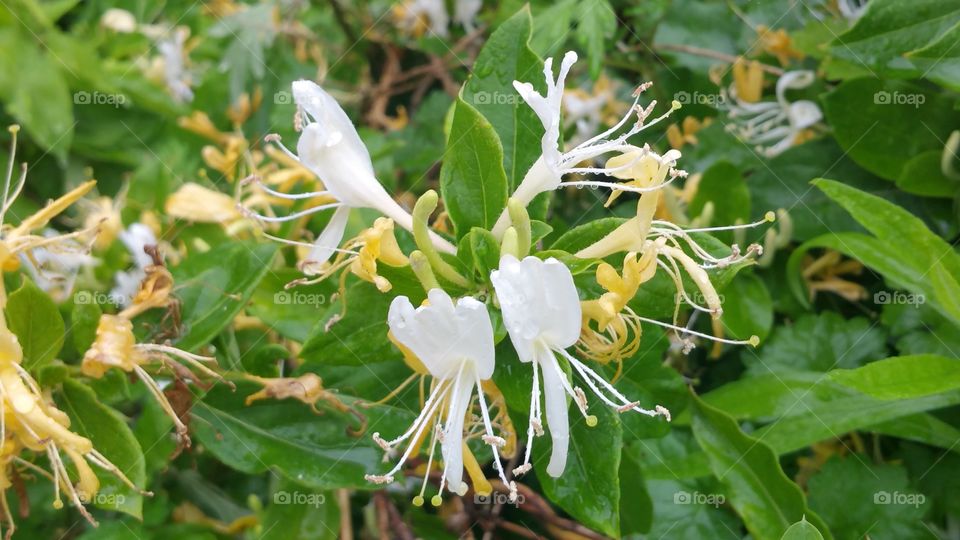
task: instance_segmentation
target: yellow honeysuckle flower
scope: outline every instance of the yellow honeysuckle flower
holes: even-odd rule
[[[802,60],[805,56],[803,52],[799,51],[793,47],[793,41],[787,32],[783,28],[774,30],[764,25],[758,25],[756,28],[761,49],[765,52],[775,57],[782,66],[786,66],[792,60]]]
[[[648,250],[639,258],[636,253],[628,253],[624,260],[622,273],[618,273],[614,267],[604,262],[599,265],[596,272],[596,280],[607,292],[597,299],[582,301],[583,323],[577,349],[585,356],[602,363],[614,361],[618,362],[618,372],[614,379],[618,378],[623,359],[632,355],[638,350],[641,336],[641,328],[635,313],[626,305],[637,293],[641,285],[653,277],[657,267],[654,250]]]
[[[755,103],[760,101],[763,92],[764,76],[764,72],[760,63],[756,61],[746,60],[739,56],[733,65],[733,72],[735,95],[736,99],[748,103]]]
[[[191,182],[184,184],[168,197],[165,203],[165,211],[171,217],[195,222],[220,224],[227,227],[243,219],[243,215],[237,207],[236,201],[230,196],[223,193]]]
[[[712,123],[712,118],[706,118],[702,120],[692,116],[688,116],[683,119],[680,125],[672,124],[667,128],[666,135],[671,148],[678,150],[687,144],[694,145],[699,144],[695,134]]]
[[[759,245],[750,245],[744,255],[736,245],[731,247],[731,254],[726,257],[716,257],[696,241],[689,233],[745,229],[774,220],[773,212],[768,213],[763,220],[751,224],[708,228],[684,229],[669,221],[655,219],[666,186],[672,179],[685,176],[684,172],[673,169],[681,154],[676,149],[659,156],[646,148],[633,150],[611,159],[607,167],[617,167],[621,176],[633,179],[627,183],[650,190],[639,197],[636,215],[593,244],[575,253],[580,258],[603,258],[622,251],[640,253],[646,270],[652,273],[658,266],[674,282],[677,293],[673,325],[631,314],[620,323],[610,328],[607,336],[589,335],[583,347],[588,350],[595,350],[600,358],[609,356],[611,352],[629,351],[635,344],[626,338],[626,332],[631,329],[635,336],[639,333],[639,321],[667,327],[680,334],[707,338],[719,343],[742,344],[756,344],[755,336],[746,341],[724,340],[718,319],[722,314],[720,297],[710,280],[707,269],[722,267],[742,262],[763,251]],[[696,310],[709,313],[712,320],[715,337],[676,326],[680,303],[687,303]],[[695,284],[705,305],[694,301],[686,291],[683,281],[683,273]],[[608,285],[621,286],[609,273],[605,271],[604,279]],[[604,312],[598,304],[590,307],[601,321]],[[693,347],[692,341],[687,340],[687,351]],[[697,260],[687,253],[688,249],[692,251]]]
[[[0,330],[0,430],[2,436],[0,455],[3,471],[0,476],[0,503],[7,521],[7,538],[13,533],[14,525],[5,492],[10,485],[9,473],[14,464],[21,464],[46,475],[44,471],[18,457],[24,451],[43,453],[48,459],[52,474],[47,476],[54,482],[55,494],[54,506],[60,508],[63,504],[60,498],[61,491],[65,493],[73,506],[93,525],[97,523],[83,506],[99,491],[99,481],[92,469],[91,463],[109,472],[133,489],[138,489],[121,471],[95,448],[89,439],[71,431],[69,417],[56,407],[48,396],[42,393],[37,383],[21,365],[23,353],[16,337],[4,325]],[[72,464],[76,481],[72,479],[61,454],[66,454]]]
[[[110,369],[119,369],[125,372],[136,374],[139,379],[144,382],[148,389],[174,423],[177,435],[184,445],[189,446],[190,442],[187,426],[183,423],[158,384],[143,367],[155,363],[172,370],[179,378],[196,379],[192,372],[179,362],[206,375],[222,381],[221,376],[203,363],[211,363],[215,365],[215,359],[190,353],[168,345],[137,343],[134,335],[132,322],[122,315],[103,314],[100,319],[94,342],[84,356],[81,366],[81,373],[92,378],[101,378]]]

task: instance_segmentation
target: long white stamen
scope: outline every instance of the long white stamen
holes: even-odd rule
[[[572,181],[562,182],[558,185],[562,187],[572,186],[581,187],[602,187],[609,188],[613,190],[637,193],[644,193],[656,191],[673,182],[675,178],[671,178],[670,180],[651,187],[641,187],[631,186],[619,183],[599,181]],[[599,168],[596,172],[602,172]]]
[[[633,315],[640,321],[671,329],[679,333],[692,335],[720,343],[735,345],[748,345],[755,346],[759,344],[759,337],[753,336],[747,340],[734,340],[721,338],[689,329],[689,328],[679,326],[639,316],[640,315]]]
[[[751,223],[745,224],[725,226],[683,229],[671,222],[659,220],[654,220],[653,224],[664,226],[672,226],[685,233],[713,232],[722,231],[727,231],[752,228],[775,221],[775,214],[772,212],[767,212],[763,219]]]
[[[607,381],[584,364],[564,350],[560,350],[561,353],[587,382],[590,387],[599,398],[609,405],[619,409],[624,405],[633,405],[633,403],[629,400]],[[602,393],[591,380],[592,379],[598,382],[621,402],[620,404],[615,404]],[[650,416],[656,416],[658,413],[654,410],[649,410],[634,406],[629,409]]]
[[[307,199],[324,196],[331,196],[330,192],[325,190],[321,191],[306,192],[289,194],[275,190],[266,185],[259,177],[255,177],[254,182],[265,192],[275,197],[284,199],[293,200]]]
[[[262,234],[268,239],[288,245],[310,248],[315,247],[313,243],[304,242],[291,240],[277,237],[265,232]],[[359,251],[330,247],[332,248],[324,248],[336,253],[344,253],[352,255],[359,255]]]
[[[393,440],[386,442],[387,446],[394,446],[410,437],[417,428],[418,425],[426,420],[430,415],[429,413],[436,405],[449,389],[451,385],[441,382],[428,398],[421,413],[411,426],[405,433]]]
[[[302,163],[301,162],[298,156],[287,148],[281,141],[281,138],[279,134],[270,134],[264,137],[264,142],[272,143],[276,145],[280,150],[290,158],[294,160],[298,163]]]
[[[432,418],[433,415],[440,402],[438,401],[431,405],[429,409],[425,408],[426,418],[423,420],[417,419],[420,421],[414,426],[418,426],[414,437],[407,446],[406,450],[398,461],[394,468],[380,478],[392,479],[393,475],[399,471],[411,454],[417,442],[420,438],[424,430],[429,423],[425,420]],[[372,480],[376,477],[368,476],[367,480]],[[421,418],[425,415],[421,413]],[[409,437],[407,434],[404,438]]]
[[[285,216],[277,217],[264,216],[247,207],[237,206],[244,214],[263,222],[273,223],[293,221],[302,217],[323,211],[329,209],[343,206],[343,203],[337,202],[317,206]]]
[[[482,384],[478,373],[475,370],[476,380],[476,386],[478,390],[478,398],[486,432],[489,437],[495,437],[487,406],[483,395]],[[497,444],[493,443],[488,443],[492,450],[494,458],[493,462],[496,470],[498,471],[501,480],[506,486],[507,480],[501,464]]]

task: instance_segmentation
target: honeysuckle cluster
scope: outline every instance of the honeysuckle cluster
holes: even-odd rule
[[[811,138],[812,130],[823,118],[823,113],[817,104],[809,100],[790,101],[786,92],[805,89],[815,82],[816,76],[813,71],[805,70],[787,71],[777,78],[774,101],[762,100],[764,77],[762,66],[758,62],[739,59],[733,66],[733,83],[720,93],[726,98],[721,101],[721,109],[725,111],[731,122],[727,127],[729,131],[767,157],[773,157],[793,146]]]
[[[6,494],[19,470],[27,470],[51,480],[54,486],[54,506],[61,509],[63,495],[92,525],[97,523],[84,505],[93,499],[101,487],[93,468],[99,468],[116,477],[132,489],[137,489],[124,473],[96,448],[90,439],[72,430],[69,417],[53,402],[50,389],[43,389],[23,365],[24,355],[17,336],[9,329],[4,311],[7,301],[4,280],[0,279],[0,506],[6,526],[6,538],[12,536],[15,527]],[[26,184],[27,168],[25,163],[14,182],[14,168],[18,125],[10,128],[12,138],[9,162],[1,195],[0,212],[0,267],[3,273],[17,270],[25,260],[45,271],[43,263],[58,262],[57,256],[65,253],[70,257],[86,256],[101,223],[94,223],[75,232],[59,234],[48,228],[49,223],[92,189],[95,182],[86,182],[23,219],[15,227],[4,222],[4,218]],[[34,463],[31,456],[45,456],[49,471]]]
[[[295,153],[284,149],[289,158],[316,175],[319,188],[309,191],[263,189],[273,198],[297,203],[286,216],[270,216],[246,207],[243,212],[266,227],[275,222],[302,220],[322,213],[330,217],[312,241],[271,237],[300,250],[299,269],[306,275],[291,286],[351,273],[389,294],[393,284],[378,272],[379,264],[409,269],[424,288],[426,299],[418,306],[406,295],[395,296],[390,306],[385,331],[414,373],[385,399],[394,397],[413,380],[421,379],[421,410],[409,428],[390,440],[377,432],[371,435],[392,463],[390,470],[365,476],[372,484],[392,484],[410,463],[425,475],[413,503],[422,506],[433,467],[440,468],[439,489],[430,502],[440,506],[445,490],[462,495],[469,490],[464,471],[477,494],[493,490],[474,452],[488,446],[495,477],[514,499],[518,493],[514,478],[532,469],[532,449],[537,438],[549,433],[552,443],[546,474],[561,478],[566,466],[570,441],[569,401],[573,402],[588,427],[599,423],[590,406],[607,406],[616,411],[670,419],[670,412],[660,404],[644,405],[625,396],[606,376],[603,366],[615,361],[619,368],[638,350],[643,323],[668,327],[688,352],[700,338],[723,344],[756,344],[756,337],[741,342],[722,338],[720,297],[710,278],[713,270],[744,263],[762,252],[761,246],[731,247],[719,255],[715,244],[704,243],[704,235],[713,231],[740,230],[771,221],[771,215],[753,224],[685,229],[667,219],[658,219],[664,188],[688,175],[678,167],[679,150],[662,153],[630,141],[638,133],[669,116],[680,104],[650,121],[656,103],[639,104],[650,83],[639,86],[629,112],[606,131],[588,136],[565,151],[561,149],[564,82],[578,56],[567,52],[555,76],[552,58],[544,62],[545,94],[539,94],[529,82],[514,81],[514,88],[540,119],[544,129],[540,156],[523,178],[490,232],[499,243],[499,263],[485,275],[466,274],[452,260],[458,250],[428,223],[440,200],[432,189],[419,198],[411,213],[399,206],[378,181],[367,150],[346,114],[332,97],[311,81],[296,81],[292,86],[300,135]],[[596,298],[581,299],[570,267],[555,256],[537,254],[531,240],[531,220],[525,208],[537,194],[569,186],[610,189],[608,206],[626,194],[639,193],[636,215],[571,256],[596,266],[596,281],[606,292]],[[520,363],[530,365],[531,375],[525,446],[513,470],[505,470],[502,459],[514,456],[519,436],[506,413],[506,400],[493,380],[498,367],[496,330],[501,323]],[[673,322],[662,322],[636,312],[631,304],[641,287],[658,274],[666,275],[678,291]],[[263,383],[266,389],[250,398],[289,397],[307,402],[321,397],[319,382],[290,380]],[[355,208],[372,208],[381,214],[372,226],[344,243],[348,213]],[[711,316],[714,335],[700,332],[679,323],[683,304]],[[394,233],[397,226],[411,232],[417,249],[405,254]]]

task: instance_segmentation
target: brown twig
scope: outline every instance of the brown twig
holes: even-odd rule
[[[732,64],[737,61],[738,57],[736,56],[709,49],[694,46],[677,44],[663,44],[657,45],[657,49],[667,51],[679,52],[713,59]],[[786,70],[773,66],[758,62],[762,70],[777,76],[783,76]]]
[[[339,538],[342,540],[353,540],[353,532],[350,508],[350,495],[348,489],[337,489],[336,494],[337,501],[340,517],[340,531]]]
[[[400,540],[415,540],[415,536],[401,515],[386,491],[382,490],[374,493],[374,501],[377,513],[379,531],[381,539],[388,540],[392,538]]]

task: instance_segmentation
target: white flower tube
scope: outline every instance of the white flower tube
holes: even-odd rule
[[[485,432],[483,439],[492,449],[495,466],[504,484],[508,484],[500,463],[498,448],[504,441],[494,433],[481,382],[490,378],[494,369],[495,358],[493,330],[485,304],[471,297],[460,298],[456,304],[443,289],[431,289],[428,294],[428,304],[415,309],[406,296],[397,296],[389,307],[388,324],[395,339],[414,354],[434,378],[434,387],[419,416],[406,432],[394,440],[384,441],[376,432],[373,439],[388,451],[409,439],[405,452],[393,469],[384,475],[367,475],[368,480],[377,483],[389,483],[401,468],[436,417],[441,418],[446,414],[442,427],[437,426],[444,466],[440,490],[441,495],[445,484],[455,493],[462,495],[468,489],[462,480],[463,472],[464,425],[476,388]],[[433,447],[431,443],[429,453],[432,464]],[[440,498],[434,498],[436,506]]]
[[[530,256],[519,260],[509,254],[501,257],[499,269],[492,272],[491,277],[501,308],[505,325],[520,360],[533,365],[533,377],[527,445],[523,464],[514,471],[518,474],[528,471],[534,434],[541,434],[540,383],[538,372],[542,372],[545,410],[552,441],[552,454],[546,470],[550,476],[559,477],[565,469],[569,443],[569,427],[566,398],[572,397],[589,425],[596,425],[597,417],[587,414],[586,395],[580,387],[571,385],[557,358],[557,353],[565,358],[573,371],[601,401],[622,413],[631,410],[651,416],[664,415],[669,421],[669,412],[659,405],[651,410],[641,408],[626,398],[608,382],[565,350],[576,343],[580,335],[582,321],[580,300],[569,269],[561,262],[552,258],[545,260]]]
[[[300,79],[292,84],[292,92],[300,120],[304,122],[295,155],[281,146],[290,156],[319,177],[325,187],[324,191],[290,194],[264,188],[271,196],[292,200],[326,196],[335,199],[334,203],[320,205],[283,217],[268,217],[246,210],[249,215],[264,222],[287,221],[332,208],[338,209],[325,230],[317,238],[306,268],[316,268],[326,262],[340,247],[350,208],[371,208],[392,219],[399,226],[410,231],[413,226],[412,216],[390,196],[376,177],[369,153],[351,121],[335,99],[313,82]],[[446,240],[431,232],[431,239],[438,250],[455,254],[456,248]]]

